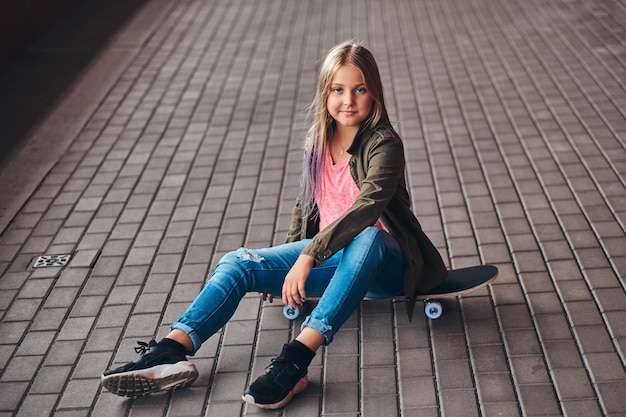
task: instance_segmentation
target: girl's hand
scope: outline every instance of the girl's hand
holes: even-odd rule
[[[286,276],[282,290],[282,300],[284,304],[294,307],[301,304],[306,299],[305,284],[308,277],[314,265],[314,258],[308,255],[300,255],[299,257]]]
[[[271,294],[263,293],[259,293],[259,295],[263,302],[264,301],[268,301],[271,303],[273,303],[273,295]]]

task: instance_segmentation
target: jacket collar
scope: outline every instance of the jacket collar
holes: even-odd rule
[[[363,144],[364,140],[364,136],[369,133],[370,134],[386,127],[384,124],[379,124],[371,130],[366,130],[362,124],[359,129],[359,130],[356,134],[354,139],[350,147],[346,150],[349,154],[354,155],[360,148]]]

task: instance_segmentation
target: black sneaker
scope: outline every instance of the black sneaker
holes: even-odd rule
[[[148,344],[144,342],[138,342],[139,346],[134,349],[140,356],[135,361],[106,372],[101,376],[101,382],[104,388],[120,396],[134,397],[162,391],[185,387],[193,383],[198,378],[198,371],[194,364],[188,362],[186,356],[160,346],[152,339]]]
[[[265,373],[256,379],[245,392],[242,398],[245,402],[267,409],[276,409],[284,407],[295,395],[303,391],[307,388],[309,383],[307,373],[309,368],[303,368],[292,362],[280,355],[272,360],[272,363],[265,369]]]

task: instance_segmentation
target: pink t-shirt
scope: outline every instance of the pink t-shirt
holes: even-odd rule
[[[325,154],[322,181],[323,196],[318,192],[315,197],[319,211],[320,219],[320,231],[338,218],[349,208],[353,205],[360,191],[350,173],[349,164],[349,157],[334,165],[328,150]],[[375,225],[385,230],[379,220]]]

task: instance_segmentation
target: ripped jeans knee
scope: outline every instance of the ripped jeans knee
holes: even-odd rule
[[[235,251],[234,253],[240,260],[245,261],[257,262],[261,262],[265,259],[263,257],[259,255],[257,251],[242,247]]]

